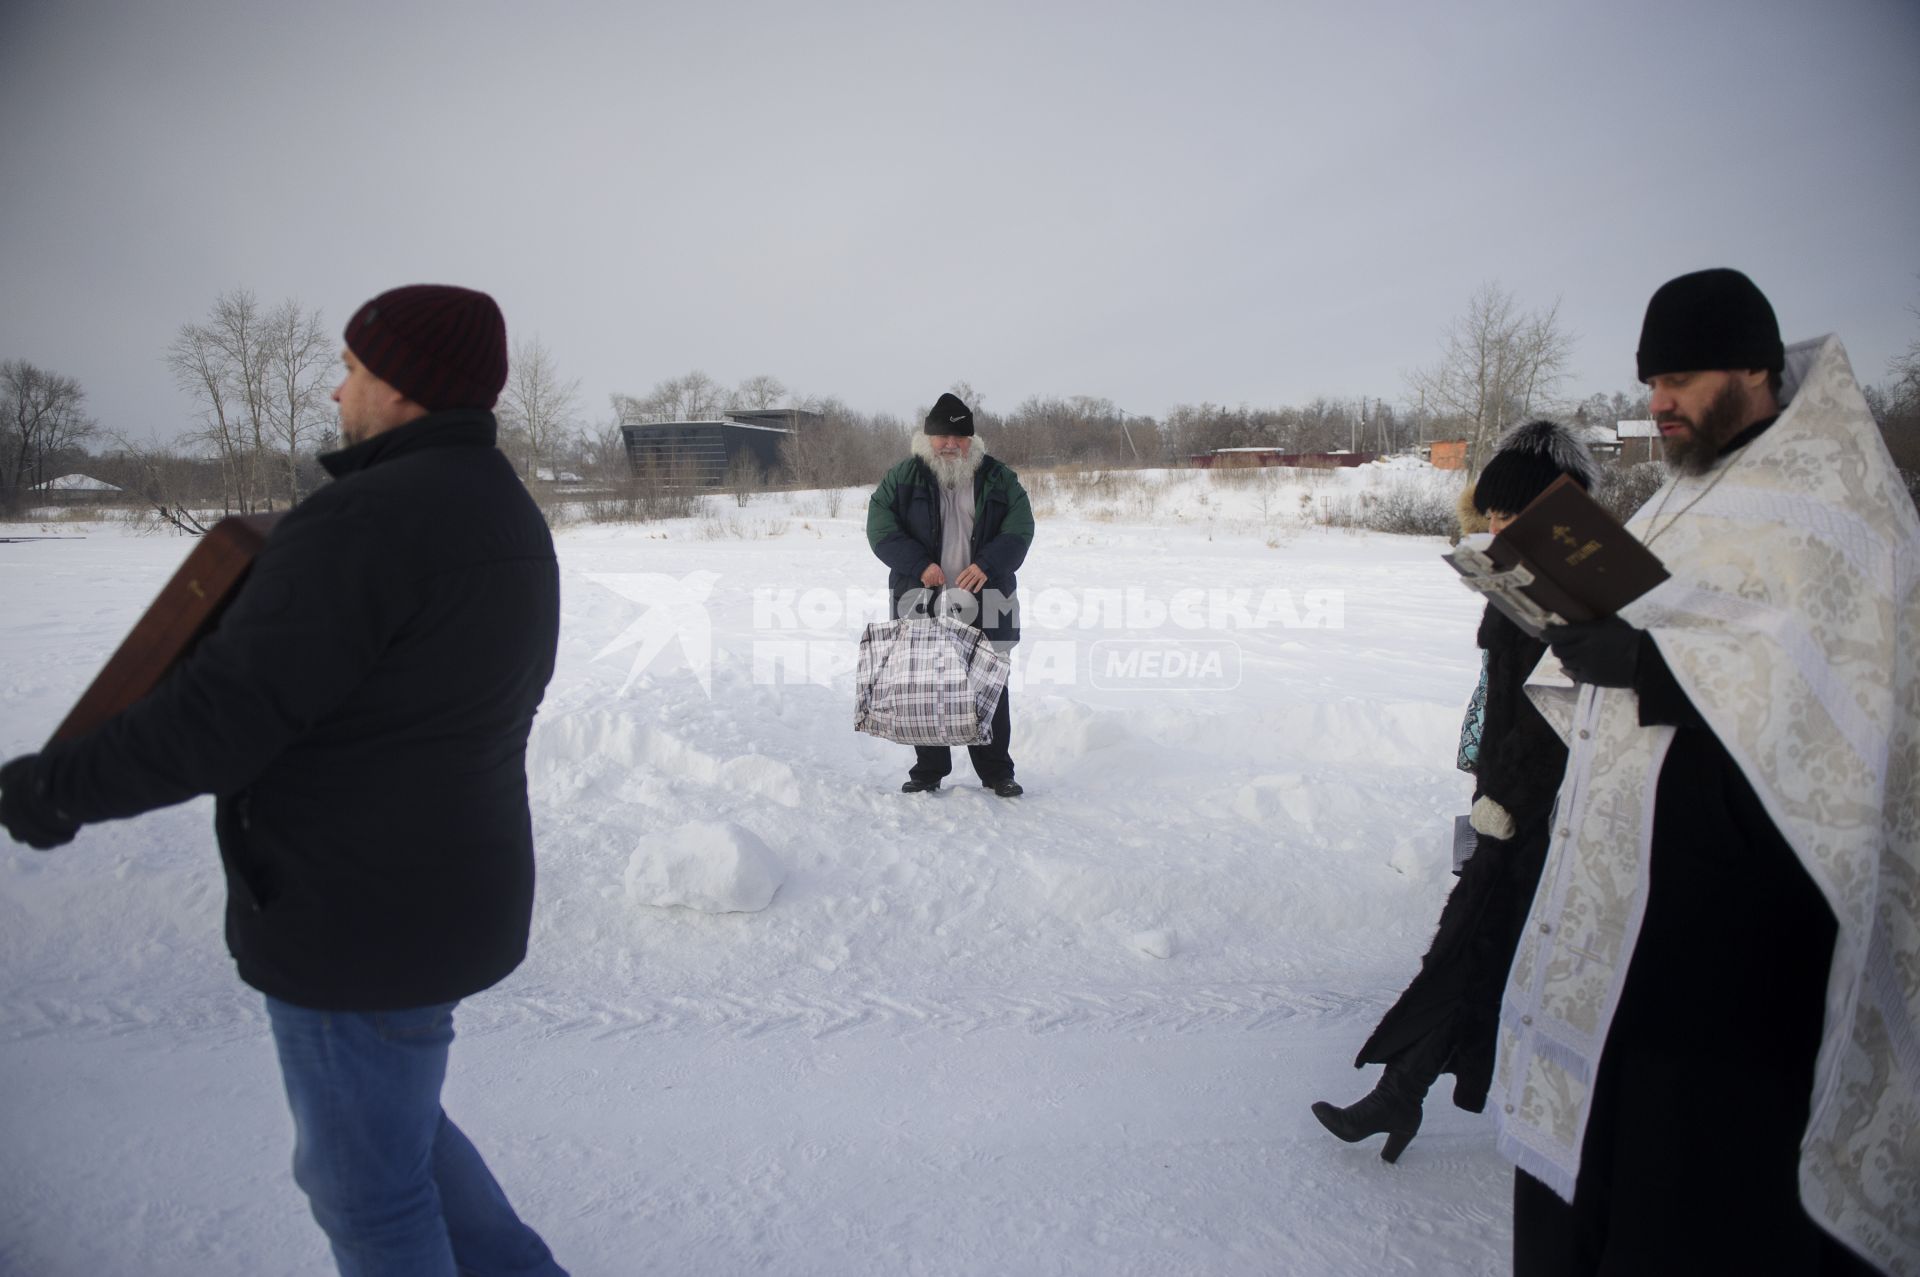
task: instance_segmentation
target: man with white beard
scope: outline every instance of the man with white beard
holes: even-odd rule
[[[876,555],[888,566],[894,616],[902,617],[936,606],[979,628],[1002,651],[1019,640],[1015,575],[1031,543],[1034,526],[1030,502],[1014,470],[987,454],[967,405],[951,393],[941,394],[912,445],[913,455],[889,469],[869,499],[868,539]],[[1022,794],[1010,755],[1010,696],[1003,692],[993,719],[991,744],[967,748],[981,784],[1006,799]],[[916,746],[916,760],[901,791],[911,793],[935,791],[953,766],[950,747]]]
[[[1627,524],[1672,576],[1612,619],[1547,628],[1551,652],[1528,691],[1571,748],[1542,877],[1505,992],[1493,1102],[1503,1152],[1515,1161],[1515,1274],[1920,1272],[1920,1187],[1914,1118],[1920,1103],[1920,677],[1920,524],[1836,337],[1783,346],[1771,304],[1745,274],[1721,268],[1677,277],[1655,292],[1646,313],[1637,360],[1674,477]]]

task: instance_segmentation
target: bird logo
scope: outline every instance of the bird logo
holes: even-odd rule
[[[688,666],[704,692],[711,697],[712,659],[712,633],[707,601],[720,574],[699,569],[679,578],[657,573],[583,574],[585,578],[632,602],[643,604],[647,609],[592,658],[597,661],[633,646],[637,648],[618,694],[623,694],[663,651],[676,642]]]

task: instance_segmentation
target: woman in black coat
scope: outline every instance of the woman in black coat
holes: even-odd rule
[[[1491,1082],[1501,992],[1545,860],[1552,808],[1566,762],[1566,747],[1529,701],[1523,687],[1546,648],[1489,604],[1479,626],[1478,645],[1486,652],[1484,714],[1478,752],[1472,821],[1478,841],[1443,909],[1436,934],[1416,976],[1359,1051],[1356,1067],[1378,1062],[1386,1068],[1372,1093],[1344,1108],[1317,1101],[1311,1110],[1327,1129],[1348,1143],[1385,1132],[1384,1160],[1394,1163],[1419,1129],[1424,1097],[1441,1072],[1455,1075],[1454,1104],[1468,1111],[1481,1112]],[[1505,435],[1473,488],[1473,505],[1496,534],[1561,474],[1591,488],[1595,464],[1582,444],[1557,423],[1535,420]]]

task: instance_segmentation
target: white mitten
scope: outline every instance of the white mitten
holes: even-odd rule
[[[1470,815],[1470,823],[1477,832],[1485,836],[1502,840],[1510,840],[1515,836],[1516,829],[1512,816],[1504,807],[1489,797],[1483,795],[1474,802]]]

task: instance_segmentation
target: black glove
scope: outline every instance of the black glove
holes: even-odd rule
[[[56,808],[46,791],[46,781],[36,755],[24,755],[0,767],[0,821],[14,839],[38,850],[50,850],[73,840],[81,825]]]
[[[1602,687],[1631,688],[1645,632],[1616,616],[1600,620],[1545,627],[1543,635],[1570,678],[1577,682]]]

